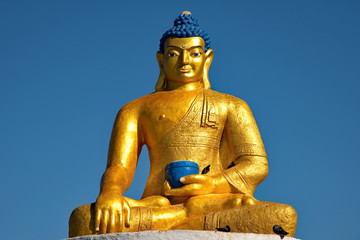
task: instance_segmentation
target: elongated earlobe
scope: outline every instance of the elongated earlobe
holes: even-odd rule
[[[206,57],[205,64],[204,63],[203,82],[203,88],[206,89],[210,89],[211,85],[209,81],[209,79],[208,74],[211,63],[214,55],[214,51],[211,49],[207,49],[209,50],[205,53]]]
[[[165,73],[164,75],[163,63],[164,55],[159,50],[156,54],[156,56],[158,63],[160,72],[159,75],[158,80],[155,87],[155,91],[162,91],[166,88]]]

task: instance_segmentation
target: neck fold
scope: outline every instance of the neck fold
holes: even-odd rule
[[[182,83],[168,81],[166,87],[165,91],[178,90],[186,90],[188,91],[202,89],[200,82]]]

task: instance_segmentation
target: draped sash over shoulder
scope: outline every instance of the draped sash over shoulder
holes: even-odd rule
[[[220,144],[223,128],[219,128],[219,115],[217,107],[213,103],[216,99],[212,99],[211,90],[202,90],[195,98],[187,111],[181,120],[168,132],[164,135],[157,145],[151,148],[150,155],[151,166],[150,169],[150,176],[147,182],[142,198],[154,195],[163,195],[163,186],[165,179],[165,168],[168,163],[180,160],[186,160],[195,162],[199,164],[200,170],[211,164],[211,172],[217,172],[221,170],[219,151]]]

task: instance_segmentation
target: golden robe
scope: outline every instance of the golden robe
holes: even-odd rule
[[[209,175],[216,174],[222,172],[227,181],[239,192],[252,196],[256,186],[267,176],[267,163],[265,150],[255,121],[249,108],[245,102],[239,99],[229,95],[206,89],[204,89],[195,98],[187,111],[183,117],[171,130],[166,133],[156,145],[149,148],[150,160],[151,164],[149,177],[142,198],[157,195],[163,195],[163,188],[153,186],[163,186],[165,179],[165,166],[171,162],[181,160],[187,160],[195,162],[199,164],[200,171],[210,164],[210,170]],[[260,161],[255,161],[246,156],[258,156],[265,157]],[[257,176],[252,176],[253,172]]]

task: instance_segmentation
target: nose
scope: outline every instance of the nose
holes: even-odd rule
[[[184,50],[183,50],[181,54],[181,55],[180,59],[181,63],[185,65],[191,63],[189,62],[190,60],[190,55],[188,51]]]

